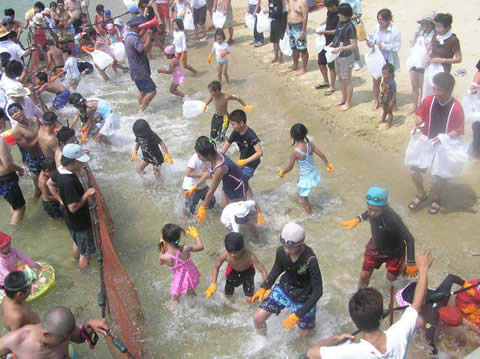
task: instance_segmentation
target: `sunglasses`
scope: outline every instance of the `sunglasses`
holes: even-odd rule
[[[291,240],[285,241],[280,235],[280,243],[288,247],[293,247],[298,246],[304,243],[304,238],[300,241],[299,242],[289,241]]]
[[[367,195],[366,198],[367,201],[380,202],[384,202],[385,200],[385,198],[378,197]]]

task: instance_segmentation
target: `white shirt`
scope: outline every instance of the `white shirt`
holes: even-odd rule
[[[33,119],[35,117],[40,120],[43,118],[43,111],[31,100],[29,96],[25,96],[23,102],[25,103],[20,103],[23,109],[25,118],[29,119]],[[12,129],[15,128],[18,123],[17,121],[16,121],[5,111],[10,122]],[[7,109],[9,105],[16,102],[9,98],[7,103],[6,108]]]
[[[407,359],[408,346],[415,330],[418,317],[417,311],[409,306],[405,311],[400,320],[385,331],[386,339],[386,345],[387,349],[385,354],[380,353],[372,344],[364,340],[360,340],[360,343],[349,343],[338,346],[324,347],[320,347],[320,354],[322,359]]]
[[[187,3],[184,1],[183,3],[179,3],[177,0],[176,5],[177,18],[179,16],[183,16],[182,17],[185,15],[187,8]]]
[[[158,4],[163,4],[168,2],[165,0],[156,0],[157,5]]]
[[[22,57],[24,56],[25,52],[19,45],[11,40],[8,40],[4,41],[0,41],[0,53],[4,52],[8,52],[11,56],[10,61],[15,60],[19,61],[23,63],[23,61]]]
[[[248,0],[249,5],[257,5],[258,1],[259,0]]]
[[[195,152],[190,158],[186,166],[194,171],[191,171],[196,174],[206,172],[210,167],[209,162],[203,162],[199,159],[197,154]],[[199,182],[200,178],[194,177],[184,176],[183,187],[184,190],[190,190],[195,185]],[[206,187],[205,183],[201,185],[200,184],[199,189],[202,189]]]
[[[172,43],[175,48],[176,53],[182,53],[188,50],[187,49],[187,48],[185,35],[183,31],[174,31],[173,42],[174,43]]]
[[[70,79],[75,79],[82,75],[80,74],[78,68],[78,62],[76,58],[72,56],[70,56],[66,61],[63,68],[64,72],[68,75]]]
[[[239,232],[239,227],[240,225],[236,223],[235,219],[235,215],[239,212],[243,212],[246,205],[252,211],[255,207],[255,201],[251,200],[247,201],[241,201],[228,204],[223,210],[221,216],[221,223],[225,225],[229,231],[235,232]]]
[[[394,65],[395,72],[400,68],[400,63],[398,53],[400,49],[401,45],[401,34],[399,28],[393,24],[389,24],[386,33],[383,34],[382,45],[381,52],[388,52],[388,62]],[[372,44],[380,42],[380,25],[376,24],[369,33],[367,37],[368,42]]]
[[[216,41],[213,44],[212,50],[215,51],[216,58],[217,62],[224,60],[222,61],[224,61],[227,59],[228,55],[222,58],[220,54],[221,54],[221,52],[225,51],[229,52],[229,46],[227,42],[225,41],[220,44]]]
[[[199,9],[205,6],[206,6],[206,0],[190,0],[190,2],[191,6],[195,9]]]

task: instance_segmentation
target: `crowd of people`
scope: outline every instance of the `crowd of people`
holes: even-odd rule
[[[22,222],[27,207],[18,178],[25,175],[24,166],[13,159],[12,149],[17,146],[34,184],[34,198],[41,198],[47,216],[65,223],[73,241],[73,254],[82,270],[88,267],[96,249],[88,202],[96,191],[82,183],[82,172],[91,155],[80,145],[92,140],[107,146],[121,125],[113,104],[101,99],[87,99],[76,90],[82,81],[94,86],[94,71],[108,82],[112,72],[128,73],[138,90],[139,113],[147,109],[158,93],[150,65],[157,45],[169,64],[156,72],[171,75],[170,93],[188,101],[188,96],[177,88],[185,81],[184,68],[197,75],[191,63],[196,61],[195,54],[188,51],[188,42],[213,40],[208,64],[215,58],[217,79],[206,84],[210,97],[200,110],[204,113],[211,102],[215,109],[208,136],[198,136],[186,168],[182,189],[185,196],[184,215],[192,221],[205,222],[208,210],[216,206],[215,193],[221,182],[221,222],[227,230],[224,246],[214,265],[206,299],[216,294],[219,270],[226,261],[224,296],[230,299],[241,284],[246,302],[260,304],[252,318],[257,334],[267,336],[267,318],[287,308],[290,314],[282,323],[286,330],[298,326],[301,336],[311,336],[315,327],[316,304],[323,294],[322,275],[315,252],[307,245],[304,227],[292,221],[283,226],[272,269],[268,273],[261,261],[245,244],[245,231],[257,235],[257,227],[266,221],[250,185],[265,150],[246,116],[254,108],[241,98],[222,92],[222,83],[229,83],[228,64],[230,51],[235,45],[231,0],[141,0],[129,3],[126,23],[99,3],[93,20],[79,0],[56,0],[46,6],[39,0],[26,14],[24,23],[15,18],[15,9],[7,8],[0,27],[0,57],[3,70],[0,84],[0,193],[12,208],[11,225]],[[339,225],[351,229],[368,219],[372,235],[366,246],[356,293],[350,299],[349,310],[353,323],[364,333],[362,342],[355,342],[352,335],[344,334],[319,341],[304,355],[309,358],[405,358],[415,329],[423,327],[431,353],[436,353],[435,332],[439,320],[452,326],[455,318],[480,335],[480,294],[477,283],[451,275],[434,291],[428,290],[428,272],[433,260],[430,250],[415,255],[415,239],[398,214],[389,205],[387,189],[373,186],[365,196],[366,212]],[[429,214],[440,212],[442,192],[447,181],[460,175],[463,162],[458,156],[459,148],[465,149],[464,128],[465,118],[461,103],[452,97],[455,84],[451,66],[462,61],[460,42],[451,30],[453,19],[450,14],[430,12],[418,20],[419,28],[411,43],[414,66],[409,67],[412,87],[412,111],[416,116],[405,158],[417,193],[407,207],[414,212],[429,198],[422,179],[429,170],[434,177]],[[377,24],[367,33],[364,26],[360,0],[325,0],[326,19],[315,35],[325,37],[325,46],[317,53],[322,82],[315,86],[329,96],[337,90],[337,77],[342,91],[338,104],[344,112],[351,108],[354,91],[351,74],[362,66],[358,44],[364,40],[371,50],[365,56],[372,79],[373,110],[383,107],[380,121],[391,127],[397,103],[395,75],[400,66],[401,31],[388,8],[377,11]],[[5,297],[1,307],[7,334],[0,338],[0,355],[15,353],[17,358],[68,358],[68,342],[91,342],[96,331],[106,335],[109,329],[105,320],[92,320],[78,328],[69,308],[55,307],[41,320],[26,302],[33,284],[17,268],[17,261],[42,270],[40,265],[10,245],[10,235],[0,232],[0,271]],[[309,56],[307,42],[309,7],[307,0],[268,0],[263,11],[260,0],[248,0],[248,13],[256,18],[262,11],[270,17],[270,41],[273,45],[273,65],[285,61],[280,43],[287,35],[293,62],[289,70],[300,76],[306,74]],[[193,295],[200,284],[200,274],[191,255],[204,249],[199,230],[192,225],[186,230],[170,222],[162,227],[159,262],[169,268],[173,276],[170,290],[172,307],[179,306],[181,295]],[[334,174],[334,166],[309,137],[304,123],[296,123],[289,129],[294,148],[287,164],[278,174],[281,179],[298,164],[298,196],[307,215],[313,214],[309,194],[322,181],[313,154],[321,158],[328,173]],[[145,119],[138,118],[132,126],[135,144],[130,160],[136,161],[139,150],[143,156],[135,170],[142,175],[150,164],[158,178],[163,163],[175,164],[166,144]],[[379,327],[384,314],[382,293],[368,285],[373,272],[385,264],[390,283],[402,275],[419,278],[397,293],[396,298],[405,311],[400,320],[383,333]],[[473,157],[480,154],[479,121],[473,123],[474,142],[468,151]],[[255,18],[251,46],[265,46],[265,34],[258,32]],[[63,125],[61,110],[68,105],[78,110],[77,114]],[[456,306],[447,306],[453,283],[462,286],[456,298]],[[222,18],[222,26],[207,28],[207,14]],[[480,85],[480,62],[469,93],[475,95]],[[240,151],[239,160],[234,161],[225,154],[234,143]],[[254,276],[258,269],[264,280],[255,292]],[[51,105],[47,105],[41,95],[46,92],[56,95]],[[239,102],[243,109],[228,110],[231,101]],[[184,245],[186,234],[194,239],[194,245]],[[421,62],[418,53],[425,53]]]

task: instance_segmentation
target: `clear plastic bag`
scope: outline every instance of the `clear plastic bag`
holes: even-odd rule
[[[189,10],[187,10],[184,19],[184,29],[187,30],[195,30],[193,15],[191,11]]]
[[[379,79],[382,75],[382,69],[386,62],[384,57],[380,49],[376,46],[374,46],[374,48],[366,55],[365,56],[365,62],[367,66],[368,71],[375,80]]]
[[[412,166],[421,169],[427,169],[431,168],[433,161],[435,153],[434,145],[432,143],[428,138],[428,137],[422,134],[413,134],[407,147],[405,154],[405,166]]]
[[[413,68],[421,69],[425,68],[425,66],[427,55],[426,46],[425,41],[423,37],[419,37],[416,42],[414,46],[410,48],[409,55],[407,59],[407,68],[409,71]]]
[[[435,75],[439,73],[444,71],[443,65],[438,63],[430,63],[426,68],[424,74],[424,79],[422,95],[422,100],[429,96],[433,94],[433,79]]]
[[[183,116],[186,118],[192,118],[197,116],[203,112],[202,109],[205,104],[203,101],[195,100],[188,100],[183,103]]]
[[[285,32],[283,37],[279,42],[279,46],[282,53],[287,56],[291,56],[292,54],[292,50],[290,46],[289,35],[286,33]]]
[[[334,61],[339,55],[339,53],[333,53],[332,50],[334,49],[333,47],[325,46],[324,49],[326,51],[325,56],[328,64]]]
[[[110,45],[110,46],[112,50],[116,61],[121,62],[124,60],[125,56],[125,48],[123,42],[118,42]]]
[[[472,123],[480,120],[480,91],[475,94],[470,93],[465,96],[462,101],[462,107],[464,111],[465,122]]]
[[[112,64],[114,60],[111,56],[104,52],[99,50],[94,50],[91,54],[93,62],[102,70],[103,70],[107,67]]]
[[[326,45],[326,38],[324,34],[320,35],[317,35],[316,38],[316,45],[317,53],[319,53],[323,50]],[[316,31],[324,31],[326,27],[325,25],[318,27]]]
[[[272,19],[270,19],[268,15],[262,12],[261,12],[257,14],[257,32],[259,33],[270,32],[271,28],[271,23]]]
[[[255,22],[255,18],[254,15],[250,14],[251,13],[246,13],[245,16],[245,23],[249,31],[253,33],[254,31]]]
[[[469,144],[463,135],[452,138],[445,134],[438,135],[440,143],[435,146],[439,146],[436,151],[431,171],[432,175],[447,179],[451,179],[460,176],[466,163],[468,162],[469,158],[468,152]]]

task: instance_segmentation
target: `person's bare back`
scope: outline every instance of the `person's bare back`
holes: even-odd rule
[[[57,66],[64,66],[64,60],[62,51],[60,49],[56,47],[52,47],[47,53],[47,67],[49,71],[51,71]]]
[[[56,151],[58,148],[58,141],[56,137],[56,133],[61,128],[60,124],[57,124],[54,128],[49,128],[52,126],[46,126],[42,125],[39,130],[37,138],[41,151],[46,158],[54,159]]]
[[[39,88],[39,92],[43,92],[44,91],[49,92],[55,94],[59,94],[67,90],[67,88],[63,85],[60,83],[53,82],[49,82],[44,84]]]
[[[289,8],[288,14],[288,18],[287,19],[289,24],[298,24],[303,22],[303,16],[304,8],[307,7],[308,9],[308,4],[307,0],[288,0]]]
[[[40,319],[38,315],[33,311],[28,303],[24,301],[20,303],[15,302],[15,300],[5,296],[5,297],[1,305],[1,308],[4,326],[5,326],[7,330],[12,331],[20,328],[27,325],[32,324],[36,324],[40,323]]]

